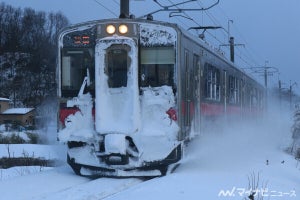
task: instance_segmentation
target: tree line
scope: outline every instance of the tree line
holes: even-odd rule
[[[0,3],[0,97],[10,98],[16,106],[20,105],[25,106],[36,106],[47,97],[56,96],[56,89],[55,76],[57,52],[57,42],[59,31],[64,27],[69,25],[69,20],[60,12],[55,13],[53,12],[48,13],[40,11],[36,11],[31,8],[15,8],[4,3]]]

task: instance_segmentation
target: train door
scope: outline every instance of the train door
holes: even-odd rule
[[[96,108],[95,119],[96,131],[100,133],[109,133],[113,132],[130,134],[139,129],[139,125],[140,112],[138,83],[137,56],[138,51],[136,43],[133,39],[124,37],[114,37],[114,39],[108,38],[104,38],[97,41],[96,48],[95,64],[96,68],[96,101],[95,99]],[[118,124],[118,126],[114,126],[114,124]],[[127,116],[134,116],[132,118]]]
[[[227,114],[227,94],[228,96],[227,92],[228,88],[227,90],[227,81],[228,83],[227,78],[227,72],[228,71],[224,70],[224,85],[223,83],[224,87],[224,116],[226,120]]]
[[[194,78],[194,117],[194,121],[193,126],[195,134],[199,134],[200,133],[201,119],[201,114],[200,109],[201,108],[200,103],[201,85],[200,87],[201,80],[200,82],[201,72],[200,57],[196,54],[194,54],[193,60]]]
[[[185,51],[184,58],[184,67],[185,79],[183,91],[184,95],[183,104],[183,114],[184,118],[183,120],[184,128],[183,133],[184,131],[184,138],[187,138],[190,132],[191,122],[191,107],[192,103],[191,84],[191,70],[189,64],[189,53],[186,49]]]

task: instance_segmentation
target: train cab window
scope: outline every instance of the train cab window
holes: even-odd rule
[[[220,70],[213,66],[209,64],[205,64],[204,70],[205,84],[205,88],[204,90],[206,99],[211,100],[220,101]]]
[[[95,69],[94,58],[94,50],[90,48],[79,48],[81,49],[64,48],[62,51],[61,68],[62,66],[61,73],[61,81],[62,97],[73,97],[77,95],[83,82],[84,78],[87,74],[87,69],[89,69],[90,77],[92,85],[90,87],[90,92],[94,97],[94,73]]]
[[[142,47],[140,51],[141,51],[140,63],[140,85],[143,87],[149,87],[147,86],[155,87],[164,86],[162,85],[174,86],[174,72],[175,56],[175,52],[174,47]]]
[[[128,69],[130,65],[130,59],[128,55],[129,50],[130,52],[130,47],[127,45],[112,45],[111,47],[107,49],[106,60],[105,72],[108,77],[108,86],[111,88],[127,87],[127,75]]]

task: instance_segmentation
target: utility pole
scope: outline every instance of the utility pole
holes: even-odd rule
[[[231,62],[235,63],[234,62],[234,45],[235,47],[234,41],[234,37],[230,37],[229,41],[230,51],[230,58]]]
[[[279,72],[278,68],[274,67],[268,67],[267,65],[268,61],[265,61],[265,65],[261,67],[257,67],[243,68],[244,69],[250,69],[252,73],[254,73],[263,74],[264,78],[264,85],[267,90],[268,87],[268,76],[273,76],[274,73],[279,73]]]
[[[281,94],[282,90],[282,84],[281,80],[278,80],[279,94],[279,98],[280,110],[281,112],[282,102],[282,98]]]
[[[272,76],[274,72],[275,73],[279,73],[279,70],[275,67],[268,67],[267,65],[268,61],[265,61],[265,65],[261,67],[257,67],[243,68],[244,69],[250,69],[252,73],[254,73],[263,74],[264,78],[265,94],[265,99],[266,109],[268,105],[268,103],[267,105],[268,99],[268,76]],[[281,81],[280,83],[279,82],[281,88]]]
[[[130,15],[129,12],[130,14],[129,9],[129,0],[120,0],[120,14],[119,18],[129,18]]]
[[[264,78],[265,86],[266,90],[268,86],[268,79],[267,81],[268,77],[268,69],[267,65],[268,61],[265,61],[265,66],[263,67],[264,69]]]
[[[229,46],[230,48],[230,58],[231,62],[235,63],[234,62],[235,58],[234,57],[234,53],[235,55],[234,50],[235,46],[241,46],[245,47],[245,44],[235,44],[234,39],[234,37],[230,37],[229,40],[229,44],[225,44],[219,45],[220,47],[223,46]]]
[[[230,33],[230,23],[234,24],[233,23],[233,20],[228,20],[228,31],[227,29],[228,37],[228,41],[230,41],[230,36],[231,38]]]
[[[297,83],[295,82],[292,84],[290,79],[289,95],[290,107],[291,110],[292,108],[292,90],[293,86],[297,85]]]
[[[228,20],[228,31],[227,29],[228,36],[228,40],[229,44],[224,44],[219,46],[229,46],[230,48],[230,58],[231,62],[233,62],[234,64],[235,58],[235,54],[234,50],[235,46],[241,46],[245,47],[245,45],[243,44],[235,44],[234,39],[235,38],[230,35],[230,23],[234,24],[233,23],[233,20]]]

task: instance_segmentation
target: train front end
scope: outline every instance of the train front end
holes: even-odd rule
[[[77,26],[65,30],[60,37],[59,87],[60,107],[59,116],[60,130],[58,135],[60,140],[68,144],[68,162],[76,174],[87,176],[115,176],[119,177],[144,176],[159,176],[165,174],[169,166],[178,162],[182,155],[182,143],[178,140],[179,128],[177,123],[176,80],[176,46],[177,34],[174,28],[160,24],[116,19],[108,22],[102,21]],[[78,95],[73,94],[77,89]]]

